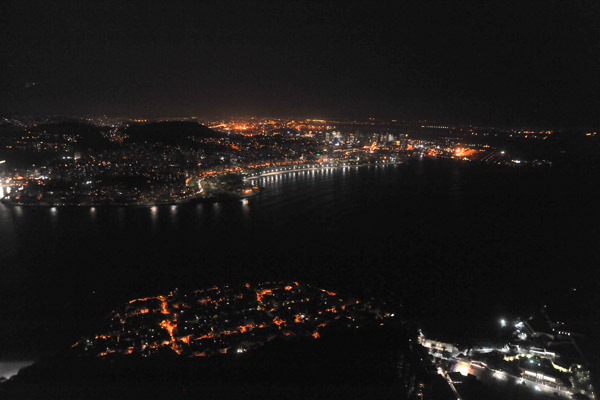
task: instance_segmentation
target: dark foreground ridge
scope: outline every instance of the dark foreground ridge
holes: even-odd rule
[[[217,355],[213,357],[186,357],[164,353],[149,357],[128,356],[100,357],[71,357],[39,363],[22,371],[19,375],[0,385],[0,399],[180,399],[256,399],[316,399],[405,399],[406,390],[402,380],[398,378],[399,340],[398,332],[387,325],[357,329],[343,329],[339,327],[326,327],[318,340],[308,337],[278,338],[253,351],[240,354]],[[418,385],[412,376],[413,385]]]
[[[369,302],[342,298],[334,292],[295,282],[216,287],[184,293],[176,290],[166,295],[135,299],[112,312],[106,322],[103,332],[80,340],[60,356],[34,364],[0,386],[0,398],[118,399],[123,398],[265,398],[403,398],[401,393],[407,393],[406,385],[399,378],[399,364],[402,359],[405,370],[409,362],[402,349],[408,342],[406,330],[394,315]],[[412,377],[411,389],[419,383]]]

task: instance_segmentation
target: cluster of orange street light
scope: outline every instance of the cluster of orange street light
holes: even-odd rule
[[[217,340],[236,334],[247,334],[258,329],[270,328],[275,330],[267,334],[267,340],[276,332],[284,336],[294,336],[298,333],[296,326],[315,326],[306,332],[306,328],[301,329],[302,334],[310,335],[317,340],[320,336],[320,329],[326,326],[335,319],[344,318],[355,320],[352,315],[341,315],[349,304],[358,304],[358,301],[345,302],[334,292],[323,289],[313,289],[306,285],[301,285],[297,282],[287,283],[266,283],[253,287],[249,284],[245,284],[245,291],[249,290],[256,299],[254,308],[269,319],[261,323],[247,320],[235,327],[219,328],[217,324],[210,326],[210,330],[201,334],[186,332],[179,325],[190,321],[180,321],[183,309],[192,309],[194,303],[212,309],[218,314],[219,304],[245,298],[243,293],[236,294],[228,287],[221,288],[215,287],[205,291],[201,290],[194,292],[194,302],[182,301],[187,295],[182,296],[177,292],[172,292],[167,295],[148,297],[131,300],[123,312],[113,312],[113,321],[119,321],[124,327],[127,318],[147,318],[152,315],[160,316],[154,325],[165,333],[162,338],[150,341],[137,350],[139,352],[146,348],[152,352],[162,348],[168,348],[178,354],[183,354],[189,348],[188,354],[195,356],[206,356],[212,353],[203,349],[195,349],[203,339]],[[93,340],[98,343],[109,343],[97,355],[106,356],[114,353],[129,354],[136,353],[136,348],[118,344],[123,340],[124,331],[114,330],[107,333],[96,335]],[[318,299],[323,300],[323,308],[318,313],[311,316],[298,311],[288,312],[293,303],[299,304]],[[307,293],[303,293],[304,288],[310,289],[314,299]],[[135,329],[127,331],[127,335],[138,334]],[[337,314],[327,318],[325,314]],[[114,347],[123,346],[119,349],[110,346],[115,343]],[[79,342],[72,347],[79,347]],[[285,314],[277,314],[281,310]],[[153,331],[152,325],[147,326]]]

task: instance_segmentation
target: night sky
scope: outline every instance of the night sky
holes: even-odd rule
[[[156,7],[153,2],[57,1],[33,2],[3,1],[0,10],[0,115],[81,114],[148,117],[249,115],[321,118],[390,118],[519,125],[534,124],[569,126],[595,125],[600,121],[600,2],[594,1],[362,1],[328,2],[310,1],[252,1],[166,2]]]

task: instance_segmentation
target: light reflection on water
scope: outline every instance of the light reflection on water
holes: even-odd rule
[[[263,188],[262,193],[246,202],[237,203],[233,209],[228,202],[200,203],[188,205],[154,206],[146,208],[137,208],[135,212],[123,207],[98,206],[86,208],[52,207],[25,207],[0,204],[0,237],[6,244],[6,238],[12,235],[16,226],[21,223],[20,218],[38,219],[38,230],[42,229],[46,221],[69,224],[75,220],[79,223],[93,223],[98,224],[109,223],[121,227],[135,222],[131,221],[135,214],[136,223],[150,226],[155,233],[164,221],[175,222],[181,217],[201,222],[208,217],[219,218],[222,213],[236,213],[247,219],[257,210],[269,208],[282,201],[293,204],[318,200],[326,203],[333,200],[331,196],[333,189],[327,185],[337,183],[350,174],[355,174],[360,167],[343,167],[304,171],[297,171],[260,178],[259,183]],[[45,210],[46,216],[40,215]],[[343,192],[337,194],[344,196]],[[365,172],[369,169],[363,168]]]
[[[151,225],[153,231],[156,231],[158,228],[158,208],[157,206],[153,206],[149,209]]]

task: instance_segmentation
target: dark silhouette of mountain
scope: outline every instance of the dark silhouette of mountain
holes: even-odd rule
[[[81,150],[90,149],[100,149],[110,146],[109,141],[102,136],[101,132],[107,128],[100,127],[83,121],[72,119],[64,119],[59,121],[39,124],[30,128],[31,132],[44,132],[49,134],[66,135],[78,135],[78,141],[75,147]]]
[[[167,121],[163,122],[154,122],[146,124],[141,124],[129,125],[120,131],[128,136],[127,141],[134,142],[145,141],[152,142],[159,141],[173,144],[192,141],[194,137],[201,138],[218,138],[224,135],[212,130],[205,126],[195,122],[185,121]]]
[[[85,122],[74,120],[65,121],[45,123],[39,124],[29,129],[33,132],[44,132],[58,134],[77,134],[81,135],[92,134],[96,134],[100,132],[100,128],[94,125]]]

